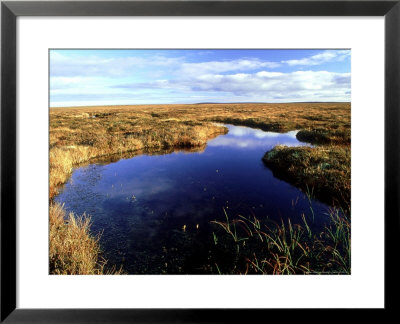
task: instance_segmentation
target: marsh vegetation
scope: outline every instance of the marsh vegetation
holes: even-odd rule
[[[98,215],[77,205],[74,209],[63,208],[62,203],[68,199],[63,193],[75,168],[87,165],[86,170],[99,173],[90,166],[119,161],[132,161],[143,155],[163,154],[181,150],[195,153],[182,155],[199,157],[210,140],[224,138],[229,129],[221,123],[260,129],[267,132],[284,133],[297,130],[296,140],[313,144],[305,146],[265,145],[261,155],[250,155],[244,162],[252,170],[251,160],[265,165],[262,171],[266,174],[272,170],[275,177],[287,181],[303,192],[284,189],[292,194],[288,199],[280,201],[280,212],[273,216],[273,208],[263,210],[259,205],[257,210],[234,208],[236,202],[222,203],[222,196],[214,201],[215,209],[209,209],[205,203],[198,204],[197,210],[203,209],[202,215],[186,210],[187,215],[193,215],[193,222],[173,222],[169,217],[156,219],[141,205],[141,220],[145,214],[159,231],[166,229],[186,249],[185,253],[199,273],[350,273],[350,103],[301,103],[296,104],[216,104],[54,108],[50,109],[50,272],[56,274],[88,274],[121,273],[120,265],[134,273],[126,263],[127,255],[117,249],[111,253],[121,256],[116,258],[102,249],[109,242],[115,242],[101,225],[94,220]],[[192,273],[175,257],[181,253],[161,240],[155,247],[166,250],[167,262],[157,261],[156,273]],[[214,186],[199,188],[205,192],[229,191],[235,181],[242,185],[247,181],[254,190],[261,192],[261,187],[251,181],[250,176],[268,181],[257,174],[251,175],[244,170],[245,164],[241,164],[242,176],[235,169],[231,185],[228,175]],[[207,261],[202,265],[192,259],[205,257],[192,252],[196,246],[206,239]],[[214,176],[223,176],[223,169],[233,161],[233,157],[221,162],[219,169],[210,164]],[[138,204],[138,188],[128,193],[124,204]],[[93,226],[87,216],[72,216],[70,212],[91,214]],[[152,256],[138,253],[133,258],[146,260]],[[192,166],[207,161],[194,159],[187,162]],[[136,219],[125,217],[123,221],[141,225]],[[176,173],[186,169],[173,160],[171,164],[176,163]],[[114,219],[122,219],[123,209],[118,209]],[[128,248],[141,249],[137,241]],[[142,263],[140,273],[149,273]],[[176,231],[162,225],[173,224]],[[199,227],[208,229],[202,234],[198,231]],[[177,194],[168,198],[179,200]],[[288,188],[293,188],[285,182],[281,182]],[[79,196],[84,200],[85,191]],[[185,191],[191,190],[181,184]],[[223,265],[218,259],[225,259]],[[328,211],[323,215],[322,208]],[[219,181],[214,177],[212,183]]]

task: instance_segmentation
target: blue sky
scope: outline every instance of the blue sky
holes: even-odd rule
[[[316,101],[350,101],[351,92],[350,62],[352,58],[349,50],[210,50],[50,50],[50,107],[97,105],[160,104],[212,102],[293,102]]]

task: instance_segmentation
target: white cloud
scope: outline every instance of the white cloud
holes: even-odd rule
[[[348,50],[327,50],[325,51],[320,53],[312,56],[301,59],[297,59],[291,60],[281,61],[281,63],[288,64],[289,66],[304,65],[308,66],[319,65],[327,62],[338,61],[342,61],[349,57],[351,52]]]
[[[144,88],[148,87],[150,88],[155,84],[157,88],[172,89],[188,91],[192,91],[223,92],[232,94],[234,96],[244,96],[247,98],[253,98],[257,101],[274,101],[279,100],[284,101],[290,98],[293,101],[321,101],[325,100],[340,101],[348,101],[350,98],[350,73],[339,73],[324,71],[300,71],[285,73],[273,73],[265,71],[261,71],[256,73],[250,74],[241,73],[228,75],[214,74],[207,74],[198,76],[192,75],[183,80],[159,81],[148,84],[139,85]],[[130,88],[135,88],[134,83]]]
[[[249,58],[191,63],[187,62],[183,56],[171,58],[154,53],[144,56],[114,57],[110,58],[93,55],[73,55],[55,51],[51,51],[50,70],[50,91],[52,105],[57,105],[61,102],[86,102],[92,100],[96,102],[115,100],[115,104],[122,102],[127,103],[159,103],[163,102],[174,103],[186,103],[199,101],[216,102],[253,102],[324,101],[350,101],[350,73],[341,73],[325,71],[292,71],[297,66],[314,66],[328,62],[343,61],[349,57],[350,50],[328,50],[305,58],[276,62],[265,61],[255,58]],[[269,71],[280,66],[284,72]]]
[[[240,60],[222,61],[212,61],[197,63],[183,63],[180,68],[179,73],[183,75],[200,75],[210,73],[221,73],[233,71],[246,71],[264,68],[275,68],[280,66],[281,64],[277,62],[271,62],[263,61],[255,59],[238,59]]]

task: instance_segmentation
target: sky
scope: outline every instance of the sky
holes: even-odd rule
[[[161,104],[182,104],[213,102],[218,103],[249,102],[350,102],[351,98],[351,54],[350,50],[249,50],[245,49],[235,50],[114,50],[50,50],[50,107],[110,105]]]

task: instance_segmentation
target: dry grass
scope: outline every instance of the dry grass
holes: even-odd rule
[[[86,275],[103,274],[118,274],[122,273],[113,269],[106,270],[106,261],[101,259],[100,255],[99,236],[94,236],[90,234],[90,217],[84,215],[80,216],[76,216],[71,212],[66,219],[65,211],[60,204],[51,204],[49,210],[49,231],[50,235],[49,240],[49,270],[50,274],[82,274]]]

